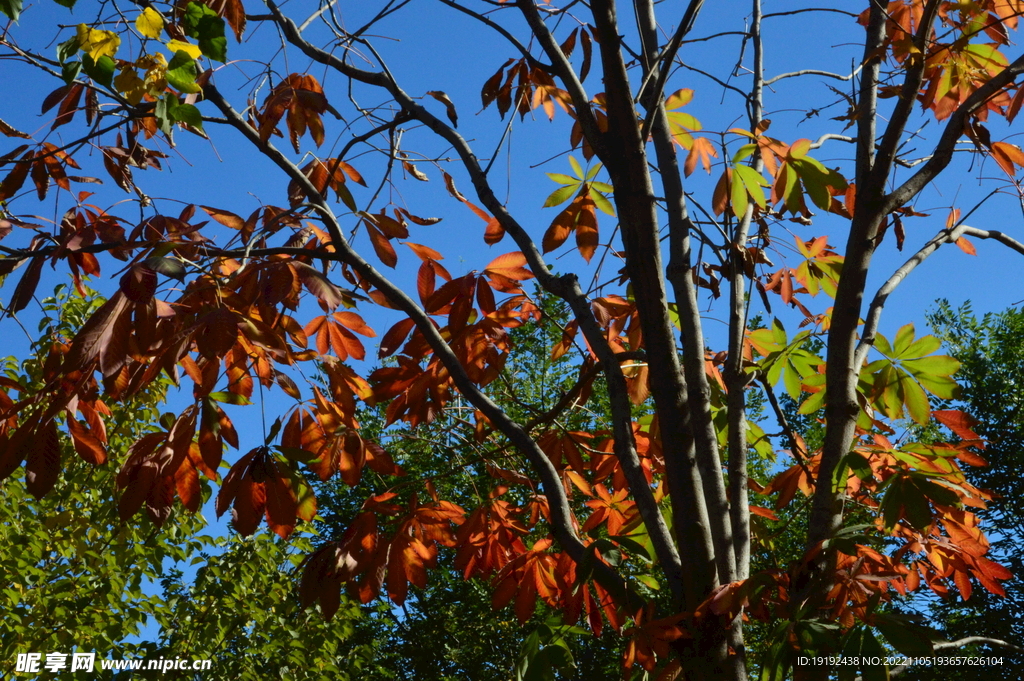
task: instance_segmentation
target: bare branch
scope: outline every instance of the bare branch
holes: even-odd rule
[[[831,8],[807,8],[764,14],[763,19],[785,16],[789,16],[809,12],[830,12],[842,14],[851,17],[855,18],[859,16],[857,13]]]
[[[826,133],[819,137],[815,142],[810,145],[810,149],[816,149],[821,147],[826,141],[833,140],[851,143],[856,143],[856,138],[850,136],[838,134]]]
[[[808,75],[817,75],[831,78],[842,81],[849,81],[853,79],[860,70],[860,66],[850,74],[845,76],[830,72],[813,69],[807,69],[781,74],[765,81],[763,85],[769,86],[779,81],[790,78]]]

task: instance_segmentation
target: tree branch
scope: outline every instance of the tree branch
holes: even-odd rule
[[[459,391],[526,456],[540,477],[543,490],[549,501],[552,531],[562,548],[577,564],[583,560],[588,550],[576,534],[572,511],[558,472],[550,460],[528,433],[496,404],[471,380],[455,354],[424,311],[398,287],[366,261],[353,249],[344,236],[335,216],[324,198],[302,171],[271,144],[262,140],[257,133],[231,106],[213,85],[209,84],[204,89],[205,98],[218,108],[234,128],[301,187],[310,203],[321,216],[340,259],[385,295],[393,306],[408,315],[447,370]],[[622,577],[610,566],[601,561],[595,561],[595,575],[610,592],[632,607],[641,607],[645,600],[630,589]]]
[[[769,86],[779,81],[790,78],[808,75],[817,75],[831,78],[842,81],[851,81],[860,70],[860,66],[850,74],[845,76],[830,72],[813,69],[805,69],[781,74],[765,81],[763,85]]]
[[[296,31],[293,23],[273,7],[272,0],[268,1],[278,18],[286,38],[314,60],[348,75],[354,71],[353,77],[386,89],[403,109],[449,143],[455,150],[472,180],[477,196],[519,247],[542,287],[567,302],[578,320],[582,332],[608,373],[609,394],[615,427],[614,434],[617,455],[634,495],[638,509],[652,538],[670,586],[680,590],[684,576],[680,559],[668,529],[648,484],[637,454],[631,424],[631,410],[624,376],[612,350],[606,341],[575,276],[558,277],[550,271],[535,243],[525,230],[511,215],[494,194],[476,156],[464,138],[414,100],[386,73],[376,74],[355,69],[334,56],[310,44]]]
[[[956,110],[951,116],[931,156],[918,171],[885,198],[884,212],[887,213],[909,202],[949,164],[957,142],[963,133],[965,124],[972,113],[1001,90],[1014,82],[1016,78],[1024,72],[1024,55],[1021,55],[1002,71],[972,93]]]
[[[861,366],[874,342],[882,311],[889,296],[910,273],[943,245],[956,242],[961,236],[968,235],[983,239],[994,239],[1024,256],[1024,245],[1001,231],[978,229],[961,224],[942,230],[892,274],[876,293],[869,307],[856,356],[856,366]]]
[[[810,145],[810,149],[816,149],[821,147],[826,141],[833,140],[851,143],[856,143],[856,138],[849,136],[838,134],[827,133],[820,136],[815,142]]]
[[[541,16],[533,0],[517,0],[516,3],[545,53],[552,62],[551,71],[561,80],[572,100],[581,129],[598,157],[602,157],[606,154],[603,141],[604,135],[599,128],[590,103],[590,99],[577,75]]]
[[[927,42],[940,5],[940,0],[928,0],[913,40],[913,45],[920,58],[908,64],[906,73],[897,102],[894,107],[881,140],[878,145],[875,165],[872,169],[871,182],[881,187],[891,171],[907,122],[916,103],[927,65]]]

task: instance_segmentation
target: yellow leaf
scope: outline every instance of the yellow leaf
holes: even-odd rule
[[[202,55],[201,49],[197,46],[183,41],[175,40],[171,40],[166,45],[169,50],[173,53],[180,51],[184,51],[191,57],[194,59],[199,59]]]
[[[120,45],[120,37],[113,32],[93,29],[85,24],[78,24],[77,29],[77,35],[79,48],[90,56],[94,61],[98,61],[102,56],[114,57]]]
[[[154,97],[159,97],[167,88],[166,74],[167,70],[167,61],[163,54],[155,53],[141,56],[134,65],[125,64],[119,74],[115,77],[113,82],[114,86],[119,92],[123,93],[130,103],[137,106],[142,100],[144,95],[148,94]],[[144,76],[140,76],[136,69],[144,70]]]
[[[167,83],[166,76],[168,64],[163,54],[157,53],[153,53],[155,54],[142,56],[136,63],[137,67],[146,69],[145,80],[146,91],[153,97],[158,97],[167,89]]]
[[[136,21],[136,27],[140,34],[148,38],[158,38],[162,30],[164,22],[163,17],[160,13],[151,7],[147,7],[139,16]]]
[[[113,84],[117,91],[121,92],[132,105],[138,105],[142,100],[145,90],[145,82],[137,73],[134,68],[129,67],[122,70],[113,80]]]

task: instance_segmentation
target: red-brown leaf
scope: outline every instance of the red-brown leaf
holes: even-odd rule
[[[386,237],[375,227],[368,222],[365,222],[367,232],[369,236],[374,249],[383,264],[389,267],[394,268],[397,263],[397,254],[394,248]]]
[[[102,443],[92,433],[90,429],[78,422],[74,415],[69,413],[67,421],[75,450],[82,459],[91,464],[96,465],[103,464],[106,460],[106,453]]]
[[[398,322],[385,333],[381,341],[378,357],[383,358],[394,354],[405,341],[415,324],[412,319],[406,318]]]
[[[33,439],[31,448],[26,458],[26,489],[39,500],[54,487],[61,470],[60,442],[56,422],[50,419],[37,428]]]

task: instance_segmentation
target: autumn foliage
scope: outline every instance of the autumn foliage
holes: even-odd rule
[[[887,603],[920,589],[968,598],[977,587],[999,594],[1011,573],[989,558],[982,518],[990,492],[971,486],[963,470],[988,463],[972,417],[955,407],[957,362],[909,323],[885,337],[878,321],[891,289],[947,242],[975,255],[972,237],[1023,249],[1010,236],[965,225],[969,213],[953,206],[937,218],[944,226],[872,299],[866,277],[875,250],[917,244],[904,223],[928,217],[913,200],[950,165],[955,149],[992,161],[1002,176],[990,181],[1017,197],[1024,151],[1002,134],[1024,103],[1024,57],[1013,58],[1012,37],[1024,4],[1015,0],[870,2],[861,14],[840,10],[864,52],[843,90],[832,88],[833,132],[814,142],[765,119],[760,3],[744,33],[756,57],[742,94],[744,123],[699,120],[690,110],[702,89],[668,85],[702,3],[694,1],[659,34],[652,2],[448,2],[491,33],[486,59],[501,66],[481,84],[482,112],[470,122],[464,97],[397,80],[365,33],[393,9],[384,8],[357,34],[342,28],[328,2],[302,26],[270,0],[182,2],[124,5],[113,22],[88,20],[60,33],[56,61],[14,41],[19,29],[56,30],[27,10],[0,45],[54,83],[39,107],[49,124],[30,135],[1,120],[0,196],[6,316],[27,315],[50,269],[67,272],[83,295],[85,279],[110,279],[106,300],[73,337],[50,337],[41,391],[0,378],[0,479],[23,474],[32,495],[46,496],[61,474],[61,432],[89,465],[107,462],[109,405],[136,396],[163,375],[180,385],[187,402],[132,445],[117,478],[122,521],[144,513],[159,526],[177,503],[194,513],[201,507],[200,475],[219,484],[214,507],[247,536],[264,524],[283,538],[318,514],[313,480],[339,479],[354,488],[372,474],[374,489],[342,535],[328,538],[304,563],[298,595],[332,617],[344,591],[365,603],[383,596],[401,605],[446,555],[463,577],[489,583],[494,604],[528,623],[540,603],[569,623],[623,634],[623,665],[673,678],[746,679],[741,621],[769,622],[772,644],[756,661],[765,679],[783,679],[799,655],[909,648]],[[400,453],[361,428],[362,410],[380,407],[386,426],[431,424],[457,403],[459,432],[493,453],[477,462],[492,487],[467,492],[472,508],[441,497],[430,479],[408,479]],[[225,153],[261,157],[281,173],[263,180],[269,196],[250,212],[240,192],[215,206],[152,200],[163,170],[190,138],[231,139]],[[483,152],[459,122],[503,135],[517,126],[546,125],[564,172],[548,172],[542,224],[517,218]],[[571,361],[579,378],[559,397],[516,416],[504,397],[515,328],[552,327],[551,360]],[[792,523],[806,529],[804,552],[776,569],[752,563],[770,530]],[[468,269],[453,264],[459,243],[443,251],[422,243],[443,219],[495,251]],[[292,402],[255,437],[238,423],[278,390]],[[229,69],[235,52],[267,63],[265,74],[240,95]],[[917,161],[903,155],[915,119],[941,128]],[[835,168],[815,157],[824,144],[847,144],[856,158]],[[398,144],[409,131],[446,149],[441,160]],[[412,205],[399,187],[434,180],[432,204]],[[702,306],[714,306],[729,329],[722,337],[703,333]],[[51,222],[32,213],[36,199],[60,206]],[[565,310],[565,324],[543,309],[537,290]],[[822,432],[814,438],[789,424],[796,414]],[[0,0],[0,11],[18,20],[22,0]],[[243,43],[261,25],[272,46]],[[607,412],[571,424],[599,399]],[[386,102],[361,109],[351,91]],[[356,154],[363,144],[384,154],[384,162]],[[800,679],[829,673],[795,668]],[[708,189],[694,199],[684,182]]]

